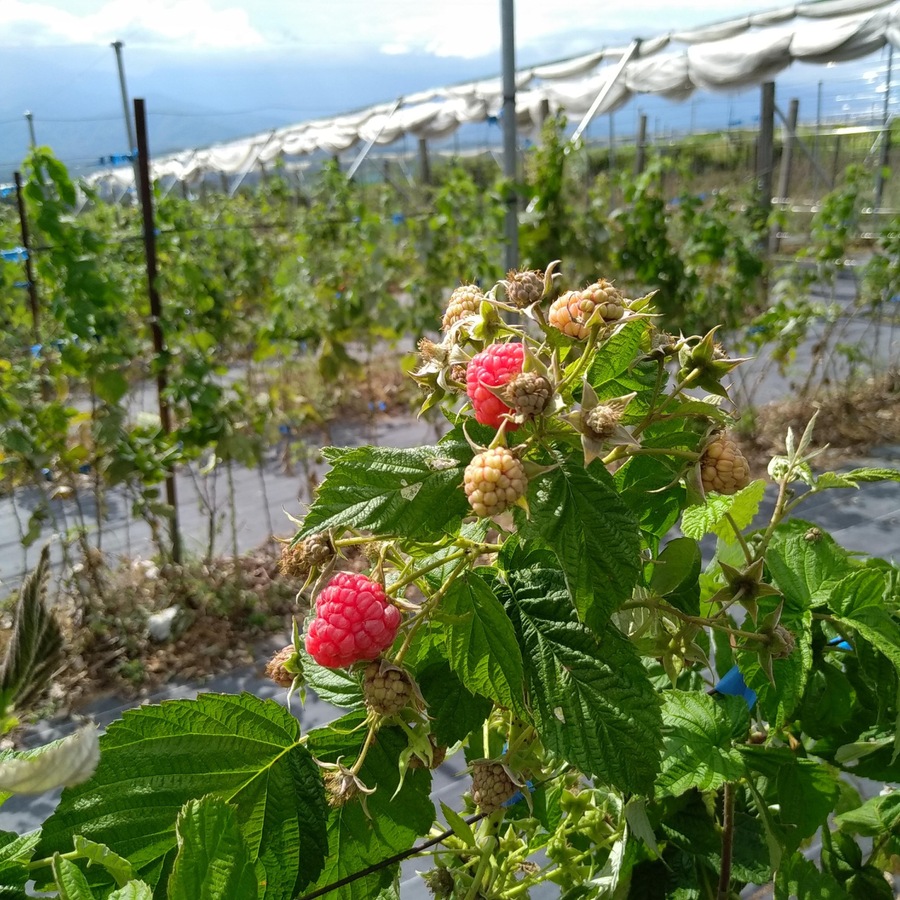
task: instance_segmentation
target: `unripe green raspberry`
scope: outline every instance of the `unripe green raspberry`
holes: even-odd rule
[[[409,704],[413,694],[412,680],[405,670],[382,659],[377,659],[370,662],[366,667],[363,679],[363,690],[366,706],[372,711],[384,716],[391,716],[398,713]]]
[[[512,305],[520,309],[524,309],[540,300],[544,291],[544,277],[540,271],[520,271],[510,270],[505,281],[507,297]]]
[[[479,811],[486,814],[490,814],[502,808],[503,804],[515,794],[518,788],[503,764],[486,760],[473,763],[472,771],[472,798]]]
[[[511,379],[504,388],[504,400],[513,410],[516,414],[528,417],[533,417],[543,412],[549,401],[553,391],[552,387],[547,378],[535,372],[522,372]]]
[[[462,285],[454,290],[451,295],[442,320],[442,330],[446,332],[457,322],[466,317],[478,313],[481,303],[486,299],[483,293],[476,285]]]
[[[598,309],[600,318],[607,323],[621,319],[625,313],[625,298],[611,283],[603,278],[581,291],[570,291],[562,295],[551,305],[548,318],[549,324],[565,334],[578,340],[586,340],[590,331],[586,323]]]
[[[750,481],[749,465],[735,442],[724,435],[719,435],[706,447],[700,461],[702,485],[705,491],[714,491],[727,495],[733,495],[748,485]]]
[[[517,502],[524,495],[527,485],[527,477],[522,463],[508,448],[500,446],[485,451],[476,455],[466,468],[464,476],[464,489],[470,504],[476,515],[483,518],[491,517],[501,513]]]

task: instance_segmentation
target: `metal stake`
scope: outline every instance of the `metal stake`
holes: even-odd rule
[[[150,322],[154,350],[156,357],[156,374],[160,422],[164,434],[171,433],[171,418],[169,405],[165,395],[167,387],[167,371],[165,363],[165,344],[162,329],[162,318],[161,303],[157,287],[157,265],[154,216],[152,201],[152,186],[150,180],[145,100],[137,97],[134,101],[134,110],[137,127],[137,145],[138,157],[135,163],[139,171],[139,195],[141,204],[150,308],[151,313]],[[172,510],[171,530],[172,560],[178,565],[181,561],[181,548],[175,475],[170,468],[166,475],[166,488],[167,502]]]
[[[31,254],[29,231],[23,193],[21,173],[15,171],[14,176],[19,217],[22,245],[25,251],[25,267],[28,289],[30,310],[32,318],[33,340],[35,345],[40,344],[40,314],[36,283],[34,276]]]
[[[518,232],[518,199],[516,189],[518,169],[515,62],[515,23],[514,0],[501,0],[503,123],[503,172],[507,182],[505,226],[505,267],[507,271],[514,270],[518,267],[519,259]]]

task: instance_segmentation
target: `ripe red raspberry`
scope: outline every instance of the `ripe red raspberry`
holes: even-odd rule
[[[722,494],[733,495],[748,485],[750,480],[749,465],[735,442],[724,435],[719,435],[707,446],[700,461],[702,485],[705,491],[715,491]]]
[[[483,293],[476,285],[461,285],[453,291],[448,302],[448,305],[442,320],[442,330],[446,332],[457,322],[466,317],[478,313],[481,303],[486,299]]]
[[[495,447],[476,455],[466,468],[464,475],[464,489],[470,504],[476,515],[483,518],[495,516],[506,510],[524,495],[527,485],[527,475],[521,462],[507,447]]]
[[[499,427],[503,420],[503,416],[511,412],[511,408],[487,389],[500,387],[522,371],[524,356],[524,349],[521,343],[511,342],[490,345],[474,356],[467,366],[466,375],[467,393],[472,403],[476,419],[480,423],[495,427]],[[519,426],[511,422],[507,427],[507,431],[514,431]]]
[[[502,763],[485,760],[474,763],[472,769],[472,798],[481,813],[490,814],[500,809],[516,792],[518,788]]]
[[[393,643],[400,623],[400,611],[389,602],[381,586],[362,575],[343,572],[334,576],[316,600],[316,617],[308,628],[305,641],[307,651],[319,665],[331,668],[345,667],[360,661],[372,660]]]

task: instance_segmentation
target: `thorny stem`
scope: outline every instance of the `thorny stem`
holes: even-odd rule
[[[582,355],[569,374],[565,376],[557,387],[557,393],[562,393],[563,389],[573,382],[582,375],[586,367],[585,362],[590,360],[592,353],[598,342],[600,327],[592,328]]]
[[[765,553],[777,526],[784,517],[788,493],[788,476],[786,475],[779,480],[779,491],[770,522],[760,543],[757,554],[761,558]]]
[[[741,530],[738,526],[730,512],[726,512],[725,517],[731,526],[744,554],[747,563],[752,564],[754,560],[753,555],[747,543]]]
[[[447,592],[458,577],[468,567],[468,557],[472,551],[467,551],[464,557],[451,573],[443,584],[422,606],[416,616],[412,626],[409,630],[403,643],[394,660],[395,664],[399,666],[411,645],[413,638],[432,610]]]
[[[733,783],[726,781],[723,791],[723,824],[722,837],[721,868],[717,896],[718,900],[728,900],[730,893],[733,843],[734,839],[734,809],[735,797],[734,792],[735,788]]]

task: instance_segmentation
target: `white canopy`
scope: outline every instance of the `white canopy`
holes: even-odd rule
[[[643,41],[595,113],[608,113],[622,106],[636,94],[658,94],[681,100],[697,89],[734,90],[767,80],[797,60],[814,63],[845,61],[866,56],[890,43],[900,49],[900,0],[827,0],[797,4],[695,29],[672,32]],[[445,138],[461,125],[498,117],[502,106],[502,81],[498,78],[420,92],[401,99],[343,115],[310,121],[203,149],[192,150],[157,159],[150,168],[153,179],[170,177],[189,182],[211,173],[241,175],[278,158],[300,156],[322,151],[335,155],[361,144],[389,145],[406,135],[428,139]],[[619,61],[627,50],[621,47],[600,50],[574,58],[537,66],[517,72],[516,116],[519,127],[526,132],[538,128],[546,111],[584,115],[615,74],[613,67],[598,69],[604,62]],[[99,187],[126,189],[134,180],[133,169],[129,166],[94,173],[88,180]]]

